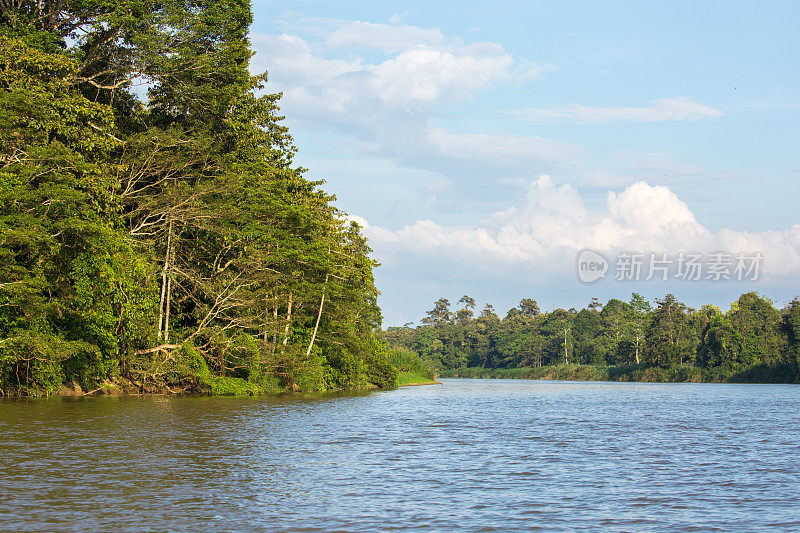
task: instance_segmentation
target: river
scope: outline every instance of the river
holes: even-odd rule
[[[58,399],[0,401],[0,528],[4,531],[374,531],[378,530],[459,531],[680,531],[800,529],[800,387],[789,385],[667,384],[446,379],[439,385],[352,394],[297,395],[269,398],[150,397]]]

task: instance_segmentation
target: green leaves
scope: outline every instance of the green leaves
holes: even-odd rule
[[[783,381],[794,372],[795,379],[800,373],[800,301],[794,300],[781,314],[769,300],[754,293],[743,294],[725,315],[714,306],[705,305],[699,310],[689,309],[671,293],[656,301],[655,309],[641,294],[633,293],[629,303],[612,298],[597,312],[596,298],[582,311],[560,309],[538,314],[526,313],[525,309],[533,309],[532,300],[523,300],[519,308],[511,308],[503,320],[499,320],[489,305],[477,320],[435,320],[429,317],[445,316],[447,299],[438,300],[421,327],[390,328],[383,334],[388,343],[415,351],[434,368],[463,375],[464,367],[505,368],[521,368],[563,364],[596,365],[618,365],[618,369],[607,375],[627,379]]]
[[[250,7],[244,0],[169,2],[89,0],[64,3],[19,2],[0,16],[0,330],[3,393],[53,393],[61,381],[75,380],[86,387],[108,378],[126,376],[145,390],[227,390],[228,379],[254,380],[236,389],[250,391],[281,378],[288,387],[333,388],[394,384],[393,371],[373,333],[380,323],[370,250],[357,225],[347,225],[319,181],[308,180],[291,162],[296,149],[279,112],[279,94],[262,94],[267,75],[251,76],[248,70]],[[134,77],[150,84],[145,102],[127,90]],[[25,346],[39,354],[35,360],[24,359]],[[24,368],[24,379],[8,382]],[[192,350],[178,350],[181,343],[192,343]]]

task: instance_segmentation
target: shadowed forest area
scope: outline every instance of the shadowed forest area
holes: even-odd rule
[[[438,299],[418,327],[390,327],[384,335],[387,342],[417,352],[427,364],[445,377],[481,377],[639,381],[687,381],[798,382],[800,355],[800,299],[795,299],[783,310],[777,310],[769,300],[751,292],[741,296],[725,314],[710,304],[697,309],[689,308],[670,293],[652,304],[635,292],[627,302],[612,298],[604,305],[594,298],[585,309],[556,310],[542,313],[534,299],[524,299],[501,319],[489,304],[475,317],[475,300],[465,294],[458,302],[458,310],[451,311],[448,299]]]

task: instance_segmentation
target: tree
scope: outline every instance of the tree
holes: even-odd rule
[[[710,370],[702,378],[782,381],[798,375],[798,339],[800,335],[800,300],[794,301],[779,314],[769,301],[753,293],[744,294],[725,315],[712,305],[704,305],[698,310],[688,308],[671,293],[657,300],[654,308],[639,294],[634,293],[629,303],[616,299],[609,300],[600,312],[590,305],[580,311],[559,309],[531,316],[515,306],[500,320],[488,303],[479,317],[466,323],[450,322],[433,327],[405,328],[389,328],[386,339],[418,350],[431,358],[440,369],[457,369],[465,366],[491,368],[514,368],[575,363],[589,365],[627,365],[631,363],[653,367],[669,368],[671,372],[647,371],[646,377],[696,379],[701,376],[696,370],[672,368],[677,366],[694,365]],[[641,369],[622,369],[608,372],[635,379],[641,377]]]
[[[671,294],[667,294],[663,300],[657,300],[657,307],[651,314],[651,318],[645,335],[647,362],[651,364],[669,366],[677,364],[682,365],[688,355],[686,342],[688,322],[685,304],[680,302]]]
[[[784,310],[782,320],[782,327],[786,337],[788,348],[788,358],[794,366],[796,375],[800,375],[800,297],[795,297]]]
[[[0,2],[0,197],[0,258],[0,381],[4,392],[53,392],[62,382],[75,380],[85,387],[123,375],[141,386],[177,391],[210,387],[210,376],[258,380],[267,375],[280,377],[289,387],[317,389],[393,383],[384,348],[374,334],[381,321],[372,269],[377,266],[357,225],[348,224],[317,181],[308,180],[292,160],[296,149],[279,113],[278,94],[264,94],[266,74],[252,77],[248,71],[250,7],[245,0],[32,2]],[[129,88],[134,77],[148,81],[148,100],[140,100]]]
[[[519,306],[520,311],[525,315],[530,317],[534,317],[541,313],[538,305],[536,301],[529,298],[525,298],[520,301]]]
[[[474,309],[476,305],[476,304],[475,300],[471,297],[467,295],[463,295],[459,300],[458,303],[460,304],[464,303],[464,308],[469,309]]]
[[[606,364],[605,354],[603,352],[602,340],[603,330],[602,320],[600,316],[599,312],[589,309],[583,309],[575,315],[571,331],[575,342],[574,353],[575,362],[582,364]]]
[[[456,313],[456,317],[459,322],[463,325],[468,324],[472,319],[474,314],[473,309],[475,308],[476,304],[475,300],[467,295],[464,295],[459,299],[458,304],[464,304],[463,308],[458,310]]]
[[[438,326],[442,326],[449,322],[452,316],[449,310],[450,303],[448,299],[444,298],[440,298],[435,303],[433,309],[427,312],[427,316],[421,320],[423,323]]]
[[[118,207],[114,196],[115,170],[111,156],[119,147],[112,107],[87,99],[80,91],[79,63],[52,44],[59,39],[37,36],[0,36],[0,110],[0,255],[2,262],[0,269],[0,379],[4,390],[24,393],[53,392],[66,380],[90,383],[118,370],[120,350],[134,349],[148,341],[149,292],[144,282],[148,271],[114,223]]]
[[[736,332],[734,349],[736,365],[745,367],[760,363],[766,363],[770,364],[780,362],[783,349],[783,340],[780,334],[780,312],[772,306],[772,302],[752,292],[743,295],[733,304],[731,310],[725,315],[731,326]]]
[[[546,320],[541,324],[540,331],[545,338],[545,349],[547,360],[549,364],[556,364],[562,361],[566,363],[570,363],[570,357],[574,350],[574,340],[572,334],[572,323],[574,316],[569,312],[562,309],[556,309],[546,317]]]
[[[499,318],[494,312],[494,307],[487,303],[479,316],[472,324],[467,334],[470,345],[470,364],[473,366],[484,366],[491,367],[497,365],[497,351],[494,345],[494,337],[500,324]]]
[[[633,293],[627,309],[625,326],[628,339],[633,344],[635,363],[640,365],[640,357],[645,339],[645,333],[651,309],[650,304],[639,293]]]
[[[499,320],[499,318],[494,310],[494,307],[490,304],[487,303],[481,313],[481,318]]]
[[[600,312],[601,326],[600,336],[598,340],[600,348],[607,362],[616,364],[624,362],[627,363],[631,359],[628,354],[630,344],[626,339],[626,321],[630,311],[627,303],[617,299],[610,299]]]

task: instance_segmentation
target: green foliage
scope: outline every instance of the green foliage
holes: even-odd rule
[[[84,384],[94,384],[108,375],[109,369],[104,367],[102,359],[95,346],[79,341],[68,341],[52,335],[30,332],[23,332],[16,336],[3,339],[0,345],[0,394],[5,395],[27,395],[36,396],[56,393],[65,380],[76,380]]]
[[[368,343],[369,347],[367,362],[368,362],[367,379],[369,382],[381,388],[393,388],[397,386],[397,379],[398,371],[391,361],[391,355],[383,343],[376,335],[370,334]]]
[[[257,384],[241,378],[222,376],[213,376],[203,383],[210,388],[207,389],[210,394],[224,396],[235,396],[258,395],[263,393],[261,387]]]
[[[412,351],[401,347],[392,347],[388,350],[387,361],[396,371],[396,385],[399,386],[422,383],[431,383],[435,382],[436,374],[426,362],[421,359],[419,355]]]
[[[422,373],[414,371],[406,371],[404,372],[398,372],[396,382],[398,387],[416,385],[433,384],[438,383],[432,375],[428,373]]]
[[[800,375],[800,298],[795,298],[787,307],[784,311],[781,326],[787,341],[787,356],[788,362],[794,366],[796,374]]]
[[[646,382],[664,382],[677,383],[686,382],[701,383],[721,382],[740,383],[796,383],[799,375],[791,365],[756,365],[743,372],[734,372],[729,369],[705,369],[689,365],[679,365],[668,367],[640,365],[633,364],[612,366],[598,365],[566,365],[562,364],[536,367],[499,368],[495,369],[471,367],[443,372],[442,377],[471,378],[601,381]]]
[[[796,381],[800,376],[800,302],[797,298],[781,313],[766,299],[754,293],[743,294],[726,314],[707,304],[699,310],[690,309],[670,294],[655,302],[655,308],[640,295],[634,293],[629,303],[612,298],[603,307],[595,298],[581,311],[557,309],[547,313],[535,312],[535,301],[527,298],[500,320],[489,305],[477,319],[465,316],[456,320],[428,320],[418,327],[389,328],[383,335],[387,343],[416,352],[433,369],[446,377],[513,377],[517,378],[697,382],[703,381],[784,382]],[[439,299],[428,316],[436,315],[436,309],[445,309],[446,299]]]
[[[88,391],[104,381],[125,378],[144,391],[200,392],[244,394],[284,387],[306,390],[394,386],[395,374],[373,332],[381,321],[368,246],[357,224],[347,224],[328,194],[291,162],[296,149],[279,112],[279,95],[265,93],[266,74],[251,77],[247,65],[252,52],[247,37],[252,16],[249,3],[242,0],[176,2],[90,0],[86,2],[17,2],[0,12],[0,382],[3,394],[49,394],[74,381]],[[149,99],[142,100],[129,90],[134,77],[149,82]]]
[[[205,358],[191,342],[183,345],[178,355],[183,361],[187,374],[194,378],[195,384],[193,392],[209,393],[215,395],[236,396],[281,393],[284,389],[277,376],[252,374],[246,379],[240,377],[213,375]]]
[[[422,374],[432,373],[432,369],[414,352],[405,348],[399,347],[393,347],[388,350],[388,362],[396,368],[400,372],[416,372]]]

